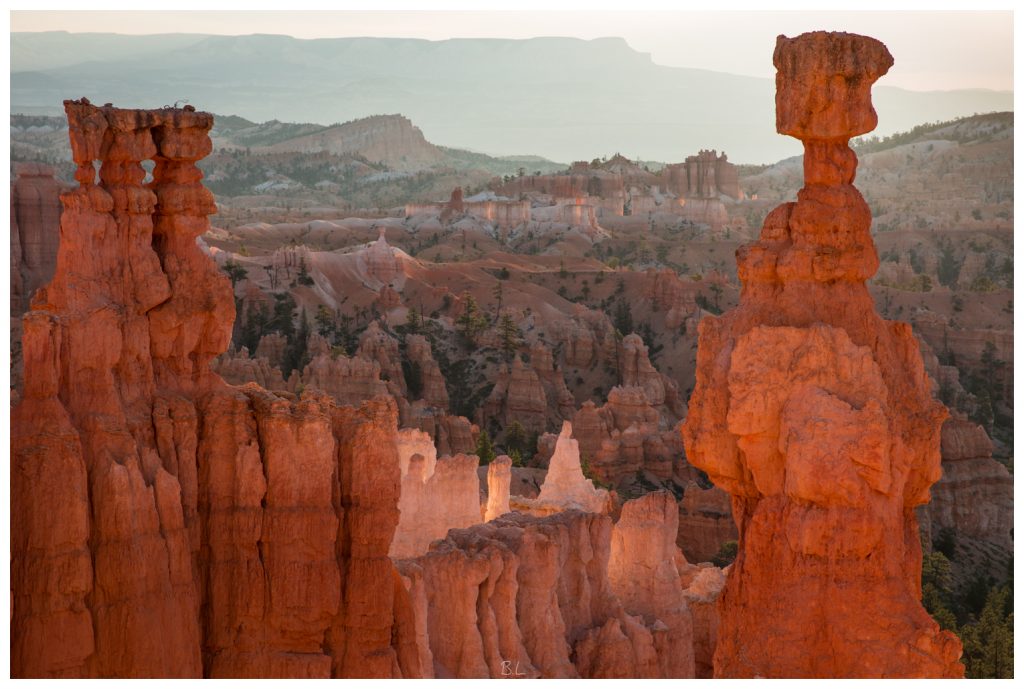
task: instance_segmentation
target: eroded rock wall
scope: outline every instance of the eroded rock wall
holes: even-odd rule
[[[62,195],[62,240],[52,281],[37,292],[24,319],[25,389],[12,414],[12,675],[17,677],[398,676],[402,671],[392,644],[394,575],[387,553],[398,518],[399,471],[394,437],[397,409],[387,400],[341,409],[325,396],[310,393],[295,401],[252,386],[231,388],[210,370],[210,361],[227,348],[235,309],[230,284],[195,244],[215,206],[195,162],[210,152],[211,115],[190,109],[132,110],[93,106],[84,100],[65,102],[79,187]],[[143,160],[154,160],[153,182],[144,186]]]
[[[623,559],[646,550],[647,546],[671,545],[674,534],[671,518],[676,508],[657,509],[647,506],[630,510],[614,528],[608,516],[572,510],[540,518],[514,512],[470,529],[455,529],[423,556],[398,562],[402,583],[400,609],[421,610],[423,615],[404,627],[398,643],[409,647],[408,656],[418,658],[425,667],[433,667],[425,676],[452,677],[668,678],[693,676],[693,628],[683,582],[672,562],[653,571]],[[616,572],[624,576],[609,579],[610,558],[617,553]],[[635,591],[627,604],[617,596],[616,580],[624,594]],[[635,586],[625,580],[637,576]]]

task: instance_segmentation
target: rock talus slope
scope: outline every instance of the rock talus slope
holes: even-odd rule
[[[870,209],[853,185],[857,160],[847,141],[874,128],[878,121],[870,100],[870,86],[892,66],[892,57],[880,41],[850,34],[815,32],[792,39],[780,36],[775,50],[777,130],[804,141],[805,184],[795,203],[782,204],[766,217],[760,239],[736,252],[743,289],[739,306],[721,317],[701,320],[696,383],[683,433],[688,460],[730,494],[739,536],[739,552],[722,595],[714,669],[716,677],[963,677],[960,641],[938,627],[920,604],[921,553],[914,508],[929,500],[929,487],[940,477],[940,428],[948,413],[933,397],[910,325],[880,319],[864,283],[879,267],[870,232]]]

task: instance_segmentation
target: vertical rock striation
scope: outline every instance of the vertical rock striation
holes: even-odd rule
[[[11,184],[11,298],[12,316],[20,316],[27,308],[29,299],[33,292],[52,278],[55,268],[59,237],[59,222],[61,211],[59,196],[65,185],[54,178],[54,168],[42,163],[15,163],[13,167],[14,179]]]
[[[879,267],[870,232],[870,209],[853,185],[857,161],[848,139],[872,130],[878,121],[870,100],[870,86],[892,66],[892,58],[881,42],[852,34],[816,32],[793,38],[779,37],[774,58],[777,71],[777,130],[803,140],[805,183],[795,203],[782,204],[766,217],[760,239],[736,252],[743,290],[739,307],[723,316],[701,320],[696,383],[683,433],[688,459],[731,495],[740,549],[720,601],[721,618],[714,664],[717,677],[962,677],[960,641],[937,626],[919,603],[921,554],[914,508],[929,500],[929,486],[939,478],[939,440],[946,409],[933,400],[916,342],[907,323],[883,321],[875,312],[865,282]]]
[[[25,394],[12,413],[11,674],[16,677],[397,676],[403,671],[392,643],[395,573],[387,552],[398,519],[399,469],[395,440],[396,408],[388,399],[340,409],[326,396],[308,393],[293,401],[253,386],[230,388],[209,368],[212,359],[227,348],[235,312],[230,283],[195,244],[215,206],[195,163],[210,152],[211,115],[190,109],[132,110],[93,106],[84,100],[65,102],[79,187],[62,195],[61,239],[53,281],[38,290],[24,319]],[[153,182],[144,185],[143,160],[154,160]]]
[[[615,528],[608,516],[570,510],[541,518],[512,512],[470,529],[454,529],[422,556],[397,562],[400,576],[397,609],[417,612],[398,626],[398,645],[409,659],[419,659],[422,675],[443,678],[502,678],[525,677],[562,678],[669,678],[694,676],[694,633],[689,607],[691,593],[684,585],[671,554],[676,508],[671,497],[653,496],[627,512]],[[667,554],[670,560],[651,570],[644,566],[651,558]],[[628,560],[641,552],[653,555],[641,564]]]

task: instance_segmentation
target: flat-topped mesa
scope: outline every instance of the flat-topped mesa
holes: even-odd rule
[[[783,204],[767,215],[759,240],[736,251],[742,290],[739,307],[719,317],[700,320],[696,383],[682,432],[687,459],[731,495],[740,548],[721,599],[721,622],[713,669],[716,677],[962,677],[961,644],[950,632],[941,631],[920,604],[921,551],[914,509],[929,500],[929,487],[940,477],[939,432],[947,411],[933,398],[917,345],[908,324],[881,320],[864,282],[878,268],[877,254],[870,235],[870,209],[852,184],[857,162],[848,138],[873,130],[877,119],[870,101],[870,87],[893,63],[884,45],[873,39],[844,33],[813,32],[791,39],[780,36],[776,47],[778,132],[801,138],[805,145],[805,185],[796,202]]]

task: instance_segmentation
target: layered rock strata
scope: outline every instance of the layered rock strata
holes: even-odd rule
[[[870,86],[892,66],[892,58],[881,42],[852,34],[815,32],[792,39],[780,36],[775,50],[777,130],[804,141],[804,185],[795,203],[782,204],[766,217],[760,239],[736,252],[742,288],[740,306],[722,317],[701,320],[696,383],[683,433],[688,459],[731,495],[740,548],[723,593],[714,668],[715,677],[962,677],[960,640],[940,629],[920,604],[921,552],[914,509],[929,500],[929,487],[940,477],[939,440],[946,409],[934,401],[910,325],[880,319],[864,283],[879,266],[870,231],[870,209],[853,185],[857,161],[848,139],[872,130],[878,121],[870,100]]]
[[[666,413],[677,419],[684,414],[679,396],[677,383],[659,372],[650,361],[647,347],[639,335],[632,333],[623,338],[618,352],[620,384],[624,387],[638,387],[643,390],[650,405],[656,408],[664,408]]]
[[[407,387],[401,363],[400,349],[399,342],[382,328],[379,321],[374,320],[359,337],[356,356],[379,363],[381,377],[387,384],[388,389],[393,396],[403,398],[407,397]]]
[[[243,346],[239,351],[231,350],[216,358],[211,363],[211,369],[227,382],[233,385],[243,385],[249,382],[255,382],[261,387],[270,390],[286,390],[287,386],[280,369],[271,365],[268,359],[261,357],[251,357],[247,348]]]
[[[731,513],[729,493],[713,485],[710,489],[703,489],[693,481],[689,481],[685,487],[683,496],[679,503],[679,528],[677,543],[689,561],[696,562],[709,562],[718,554],[725,542],[738,540],[738,532]]]
[[[293,402],[253,386],[231,388],[209,369],[210,359],[227,349],[235,310],[230,284],[196,243],[215,207],[195,162],[210,152],[211,115],[190,109],[132,110],[93,106],[84,100],[65,102],[79,187],[63,195],[62,236],[54,280],[38,291],[24,320],[25,392],[12,414],[11,511],[12,675],[18,677],[86,677],[399,676],[403,671],[392,642],[394,578],[387,552],[398,517],[399,472],[394,436],[396,409],[387,399],[352,410],[313,393]],[[153,182],[144,186],[143,160],[154,160]]]
[[[385,228],[381,227],[379,231],[379,236],[377,240],[369,245],[357,255],[358,268],[365,277],[367,285],[376,291],[384,287],[401,287],[404,283],[404,276],[400,259],[396,257],[393,249],[388,245],[385,235]]]
[[[600,407],[588,400],[572,417],[573,435],[579,442],[580,454],[592,470],[595,477],[611,485],[617,485],[632,478],[639,470],[647,471],[661,479],[669,480],[679,465],[675,460],[682,455],[682,444],[677,430],[665,427],[658,411],[651,406],[642,387],[615,387],[610,391],[608,402]],[[538,444],[542,456],[550,456],[558,439],[555,434],[544,434]]]
[[[943,529],[954,529],[961,540],[984,541],[995,545],[1008,554],[1013,552],[1013,477],[1004,465],[992,458],[992,443],[983,427],[961,418],[951,418],[943,425],[941,446],[942,452],[942,479],[932,487],[932,499],[925,509],[933,539]]]
[[[533,431],[543,431],[547,425],[549,414],[548,401],[544,386],[536,371],[516,356],[510,367],[503,365],[499,371],[493,389],[481,409],[481,418],[498,419],[505,428],[515,422],[519,422],[525,429]]]
[[[406,339],[406,353],[413,370],[418,377],[419,389],[419,398],[423,399],[428,405],[446,411],[449,404],[449,398],[444,378],[439,365],[433,355],[429,341],[423,335],[409,335]]]

